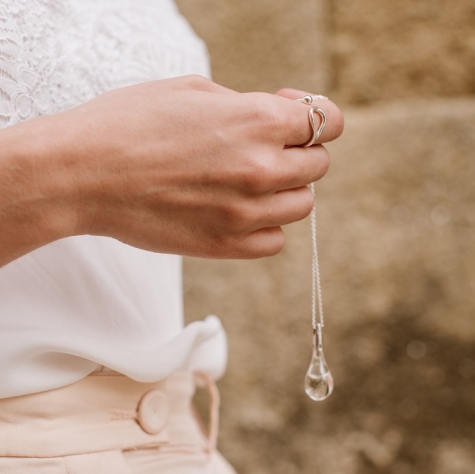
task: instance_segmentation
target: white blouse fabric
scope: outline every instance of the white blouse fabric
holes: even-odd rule
[[[219,320],[213,316],[183,327],[181,276],[181,257],[173,255],[154,254],[131,247],[110,238],[90,236],[79,236],[61,240],[36,250],[0,269],[0,398],[42,391],[70,384],[103,367],[118,371],[138,381],[147,382],[161,380],[177,370],[204,371],[216,379],[224,372],[226,361],[226,339]],[[84,102],[105,91],[136,83],[194,73],[209,76],[207,50],[169,0],[0,0],[0,129],[24,120],[65,110]]]

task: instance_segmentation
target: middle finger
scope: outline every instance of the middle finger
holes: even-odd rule
[[[274,191],[280,191],[305,186],[322,178],[327,173],[330,163],[329,153],[323,145],[317,145],[307,148],[298,147],[286,148],[280,154],[278,169],[278,177]]]

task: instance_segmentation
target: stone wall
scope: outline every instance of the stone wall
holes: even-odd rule
[[[310,241],[308,220],[286,227],[287,247],[276,257],[251,262],[185,259],[185,301],[188,320],[198,319],[210,313],[219,314],[228,331],[230,350],[229,371],[220,384],[223,397],[221,449],[240,473],[265,474],[470,474],[475,470],[475,186],[475,95],[475,4],[470,0],[449,1],[427,0],[393,2],[336,0],[325,3],[315,0],[231,2],[212,0],[179,0],[180,7],[209,46],[216,81],[240,91],[258,90],[271,91],[287,85],[329,94],[341,104],[346,116],[345,136],[329,146],[333,162],[327,177],[317,184],[318,232],[327,320],[326,355],[336,381],[335,393],[320,405],[307,399],[301,387],[310,356]]]
[[[327,0],[331,6],[332,32],[329,43],[334,74],[332,88],[343,102],[362,104],[380,100],[392,100],[403,97],[450,97],[475,94],[475,3],[470,0],[404,0],[395,2],[376,0]]]

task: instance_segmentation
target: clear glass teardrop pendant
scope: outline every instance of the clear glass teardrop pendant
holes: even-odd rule
[[[325,361],[323,350],[323,341],[322,328],[320,324],[318,324],[314,335],[314,344],[312,358],[311,362],[305,377],[305,391],[310,398],[315,401],[322,401],[331,395],[334,387],[334,383],[332,375]]]

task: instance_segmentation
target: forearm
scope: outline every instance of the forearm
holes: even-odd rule
[[[71,179],[67,177],[67,169],[64,165],[63,150],[64,134],[59,121],[48,117],[28,121],[0,131],[0,267],[42,246],[61,238],[71,235],[75,226],[76,214],[68,185]]]
[[[212,258],[253,258],[275,254],[282,248],[284,241],[281,226],[303,218],[310,213],[315,200],[306,185],[321,178],[328,168],[328,155],[324,147],[299,148],[309,137],[308,107],[298,102],[266,94],[238,94],[195,76],[151,82],[112,91],[66,112],[25,122],[0,132],[0,267],[39,247],[64,237],[86,234],[111,237],[144,250]],[[324,106],[328,121],[319,143],[334,139],[342,133],[343,121],[340,111],[332,102],[326,100]]]

